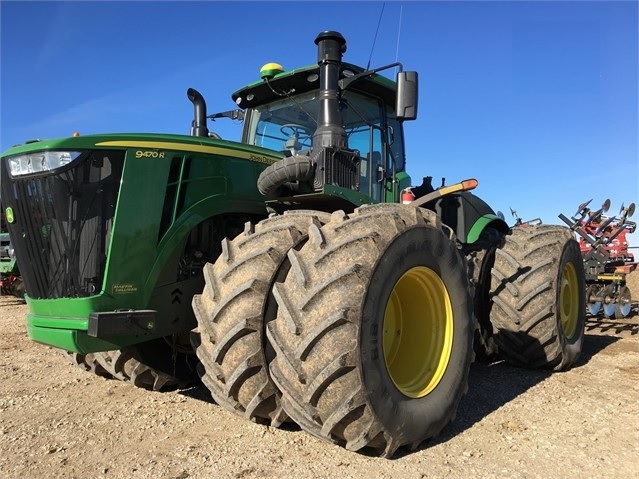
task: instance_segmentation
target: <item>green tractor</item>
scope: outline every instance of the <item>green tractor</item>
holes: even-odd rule
[[[317,36],[318,63],[285,72],[277,63],[263,66],[260,79],[231,95],[241,110],[214,115],[244,118],[241,144],[221,139],[207,129],[205,100],[194,90],[187,92],[196,107],[191,135],[100,135],[31,143],[2,154],[2,196],[12,220],[9,224],[26,284],[29,337],[70,352],[77,363],[94,372],[156,389],[186,384],[196,372],[221,407],[258,423],[277,426],[292,420],[308,433],[351,450],[367,449],[387,458],[403,445],[414,448],[439,432],[453,417],[466,388],[472,359],[498,357],[520,366],[563,371],[578,361],[584,334],[584,272],[578,245],[568,228],[543,225],[511,229],[486,203],[469,191],[478,185],[474,179],[434,189],[429,178],[413,188],[406,172],[403,123],[417,117],[417,72],[404,71],[398,62],[371,71],[341,61],[347,45],[341,34],[328,30]],[[395,82],[378,74],[397,67]]]

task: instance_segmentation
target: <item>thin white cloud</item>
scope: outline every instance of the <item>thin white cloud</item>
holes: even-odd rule
[[[55,13],[48,24],[48,28],[45,32],[41,32],[42,43],[42,47],[39,53],[34,59],[34,64],[36,68],[44,68],[52,63],[60,60],[61,56],[66,55],[72,50],[72,42],[77,26],[73,23],[72,16],[69,12],[74,7],[73,2],[54,2],[50,3],[55,7]]]

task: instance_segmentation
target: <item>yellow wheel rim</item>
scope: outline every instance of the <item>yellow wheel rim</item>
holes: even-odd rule
[[[563,269],[560,282],[559,302],[561,326],[566,337],[569,338],[573,337],[577,329],[579,310],[579,284],[575,268],[572,263],[567,263]]]
[[[435,389],[443,376],[450,361],[453,339],[453,316],[451,302],[446,288],[440,277],[431,269],[420,266],[408,270],[395,284],[385,310],[383,326],[383,349],[386,368],[395,386],[405,395],[412,398],[424,397]]]

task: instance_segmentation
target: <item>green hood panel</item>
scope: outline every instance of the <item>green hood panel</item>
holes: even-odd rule
[[[185,135],[175,135],[144,133],[124,133],[120,134],[102,134],[42,140],[16,146],[4,152],[1,157],[6,157],[45,150],[67,150],[71,151],[101,148],[134,148],[139,149],[141,153],[139,157],[151,159],[161,157],[150,155],[144,156],[145,150],[155,150],[160,154],[163,150],[222,155],[235,157],[266,164],[271,164],[280,159],[282,154],[266,149],[231,141]]]

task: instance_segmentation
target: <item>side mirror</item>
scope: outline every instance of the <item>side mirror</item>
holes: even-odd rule
[[[418,75],[416,71],[403,71],[397,73],[397,79],[396,77],[397,87],[396,110],[396,117],[398,121],[404,121],[415,120],[417,117],[418,95]]]

